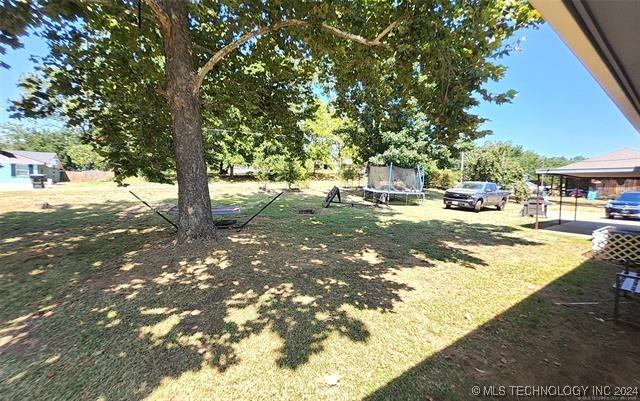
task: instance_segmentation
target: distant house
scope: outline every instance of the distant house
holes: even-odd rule
[[[0,150],[0,185],[5,184],[30,184],[31,180],[29,175],[38,174],[43,174],[54,183],[60,181],[61,173],[63,167],[58,156],[54,153],[50,152],[17,151],[9,150]]]

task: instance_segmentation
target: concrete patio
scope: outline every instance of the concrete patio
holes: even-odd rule
[[[593,217],[595,218],[584,219],[573,221],[563,221],[561,225],[557,224],[550,225],[551,221],[543,225],[542,230],[578,235],[591,236],[594,230],[596,230],[606,226],[613,226],[619,229],[638,231],[640,231],[640,220],[610,219]]]

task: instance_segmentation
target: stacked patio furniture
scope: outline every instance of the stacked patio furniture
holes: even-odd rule
[[[594,231],[592,235],[592,250],[594,259],[606,260],[623,265],[624,269],[620,272],[616,274],[616,279],[613,287],[615,292],[614,309],[614,321],[623,321],[620,317],[620,302],[621,298],[632,300],[640,300],[640,231],[611,226],[606,226]],[[640,325],[640,322],[636,323],[625,321],[635,325]]]
[[[547,217],[547,207],[550,202],[543,196],[540,197],[536,196],[530,196],[527,200],[523,202],[523,206],[521,212],[521,216],[526,216],[535,217],[537,213],[537,215],[545,218]]]
[[[614,321],[621,321],[635,325],[640,327],[640,322],[627,321],[620,319],[619,307],[621,298],[632,300],[640,300],[640,273],[637,271],[631,271],[630,266],[638,268],[640,261],[635,260],[625,262],[625,269],[616,275],[614,310]]]

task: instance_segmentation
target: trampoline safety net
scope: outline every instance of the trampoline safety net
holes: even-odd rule
[[[368,166],[368,176],[367,187],[373,189],[380,190],[384,191],[389,189],[389,170],[387,166]]]
[[[367,184],[364,189],[365,197],[367,192],[382,193],[393,195],[417,195],[423,197],[423,190],[424,184],[422,172],[420,168],[408,169],[391,165],[385,166],[368,166],[367,171]]]

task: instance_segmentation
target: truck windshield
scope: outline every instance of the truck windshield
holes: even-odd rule
[[[462,182],[458,187],[458,188],[467,189],[479,190],[483,189],[484,184],[483,183],[471,182]]]

